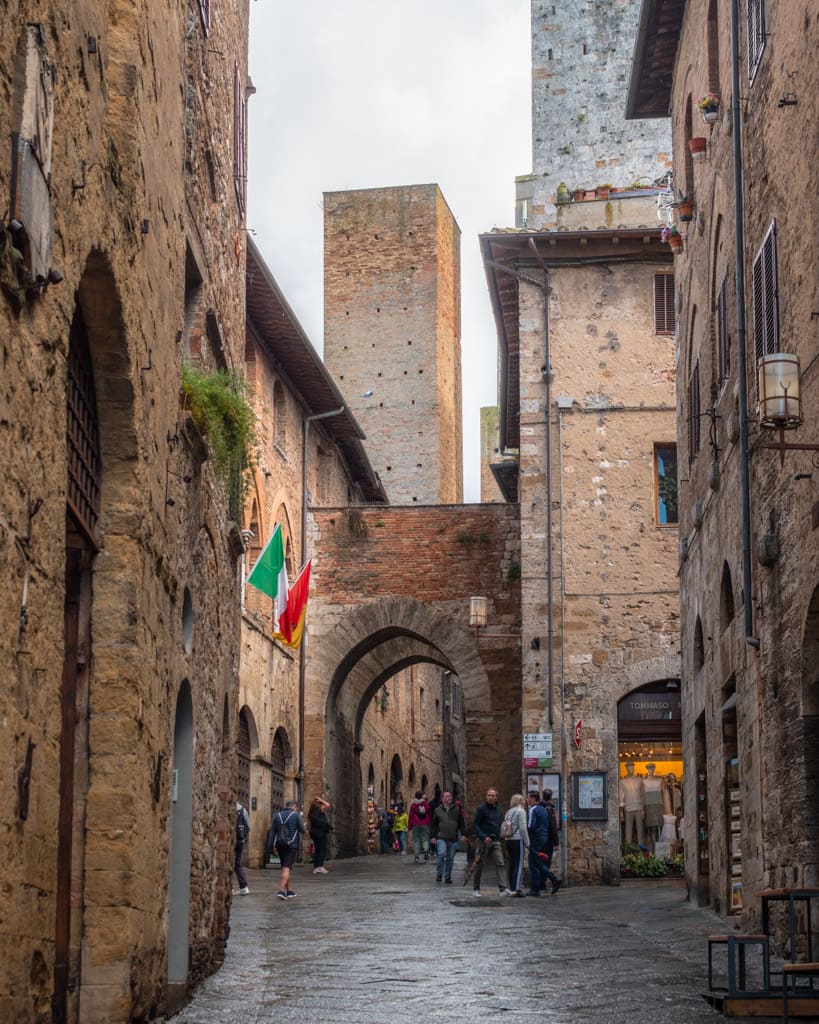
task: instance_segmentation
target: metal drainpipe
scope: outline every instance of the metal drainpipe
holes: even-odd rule
[[[299,649],[299,697],[298,730],[299,761],[298,776],[298,801],[301,809],[304,802],[304,787],[305,765],[304,753],[305,723],[305,681],[307,634],[305,629]],[[306,561],[307,525],[307,456],[309,429],[311,422],[340,415],[347,410],[345,405],[335,410],[303,418],[302,481],[302,506],[300,550],[302,561]]]
[[[544,363],[542,369],[542,377],[546,386],[545,411],[545,435],[546,512],[547,582],[547,650],[548,702],[548,723],[551,728],[554,721],[553,708],[553,550],[552,495],[552,436],[551,413],[551,389],[553,377],[550,359],[550,336],[549,303],[551,291],[549,271],[538,250],[534,239],[529,237],[529,245],[544,275],[542,286],[544,309],[543,316],[544,328]]]
[[[739,396],[739,466],[740,474],[743,553],[744,620],[746,643],[758,650],[761,642],[754,637],[753,622],[749,468],[748,445],[748,407],[746,365],[745,270],[744,263],[745,245],[744,240],[742,150],[740,98],[740,71],[738,33],[738,1],[731,0],[732,123],[733,147],[733,178],[735,202],[735,259]]]
[[[558,504],[559,514],[560,557],[559,555],[561,600],[561,765],[562,791],[559,795],[561,819],[561,877],[568,886],[568,845],[567,800],[566,792],[568,775],[568,731],[566,727],[565,701],[566,695],[565,656],[565,572],[563,518],[563,460],[562,437],[562,411],[558,405],[557,415],[558,433],[559,486]]]

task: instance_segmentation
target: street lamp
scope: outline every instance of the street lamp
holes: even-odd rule
[[[798,356],[777,352],[760,357],[757,364],[759,401],[758,406],[759,423],[762,428],[778,430],[779,441],[760,444],[760,448],[780,451],[780,464],[784,464],[785,451],[808,451],[819,452],[819,444],[811,443],[794,444],[784,442],[784,431],[796,428],[802,424],[802,410],[800,368]]]
[[[485,628],[487,624],[487,608],[488,602],[486,597],[482,596],[472,596],[470,599],[470,616],[469,621],[470,627],[474,627],[476,632],[476,638],[481,628]]]

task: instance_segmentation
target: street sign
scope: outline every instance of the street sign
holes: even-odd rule
[[[524,768],[547,768],[552,766],[552,733],[531,733],[523,735],[523,750]]]

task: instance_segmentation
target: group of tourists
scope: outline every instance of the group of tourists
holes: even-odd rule
[[[485,801],[475,809],[471,830],[475,850],[467,870],[467,880],[472,879],[474,897],[480,897],[485,866],[492,866],[499,895],[517,897],[556,894],[562,883],[552,870],[553,855],[559,844],[559,827],[551,789],[512,796],[506,813],[499,808],[497,789],[489,788]],[[406,854],[408,832],[412,833],[414,862],[428,861],[434,847],[436,883],[451,884],[455,853],[468,842],[463,806],[448,789],[429,801],[420,789],[407,809],[402,801],[377,812],[382,853]],[[291,885],[291,870],[297,858],[301,836],[309,833],[313,846],[313,874],[328,874],[325,864],[330,829],[330,803],[318,796],[310,803],[306,824],[296,801],[291,801],[275,815],[266,839],[266,852],[276,852],[282,869],[277,897],[285,901],[297,896]],[[250,892],[242,865],[242,855],[249,833],[249,818],[245,807],[237,802],[235,870],[239,887],[233,895],[246,895]],[[529,891],[523,889],[524,868],[528,865]]]

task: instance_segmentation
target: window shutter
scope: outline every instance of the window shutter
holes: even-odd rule
[[[729,378],[731,366],[730,339],[728,332],[727,305],[727,275],[723,280],[718,295],[716,309],[716,320],[719,366],[719,375],[721,383]]]
[[[208,34],[210,27],[210,0],[198,0],[200,15],[205,36]]]
[[[659,273],[654,275],[654,306],[655,334],[675,334],[674,290],[674,275],[669,273]]]
[[[771,226],[756,256],[753,267],[753,312],[755,343],[755,351],[757,362],[762,356],[779,351],[777,262],[776,257],[776,226],[775,221]]]
[[[234,185],[240,221],[244,220],[246,189],[245,150],[245,94],[242,85],[240,69],[238,63],[235,65],[234,82]]]
[[[700,449],[700,400],[699,369],[698,362],[693,369],[689,385],[689,458],[693,461]]]
[[[747,0],[747,30],[748,68],[749,80],[753,80],[765,43],[765,0]]]

